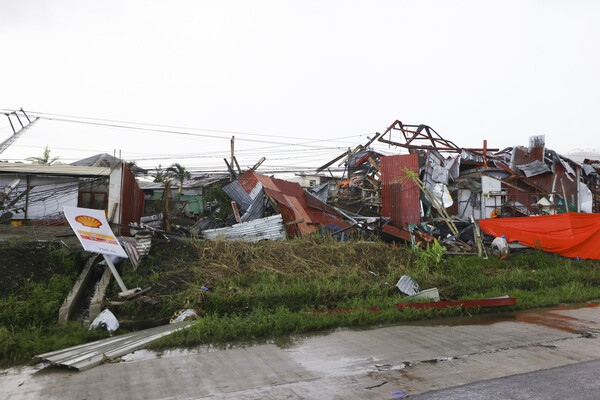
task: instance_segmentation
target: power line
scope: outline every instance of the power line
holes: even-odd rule
[[[39,116],[43,115],[53,117],[57,117],[86,120],[107,122],[114,123],[146,126],[162,128],[190,130],[238,135],[243,135],[267,137],[282,138],[294,139],[294,140],[298,139],[297,137],[278,135],[256,133],[254,132],[247,132],[224,130],[189,127],[173,125],[157,124],[139,122],[120,120],[107,119],[91,117],[69,115],[65,114],[49,113],[34,111],[28,111],[28,113]],[[373,133],[364,133],[357,136],[367,135]],[[15,110],[3,109],[2,111],[13,111]]]
[[[30,112],[30,114],[38,116],[41,119],[90,125],[108,127],[113,128],[135,130],[158,133],[163,133],[197,137],[202,137],[226,140],[230,140],[230,138],[222,136],[187,132],[176,130],[168,129],[146,128],[133,126],[121,125],[120,123],[98,122],[84,121],[73,119],[58,117],[51,117],[40,115],[37,113]],[[240,141],[255,143],[277,144],[285,146],[298,146],[316,148],[316,149],[329,147],[311,145],[308,143],[313,143],[330,141],[336,139],[324,139],[299,143],[279,142],[255,139],[236,138]],[[178,129],[184,129],[208,131],[228,133],[235,133],[232,131],[227,131],[207,130],[195,128],[175,128]],[[151,126],[154,124],[141,124],[140,125]],[[248,133],[244,133],[238,132],[241,134],[250,134]],[[297,136],[291,139],[298,139]],[[278,136],[277,137],[282,138],[282,136]]]

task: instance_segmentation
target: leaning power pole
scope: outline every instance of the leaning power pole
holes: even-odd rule
[[[30,127],[40,118],[36,116],[32,121],[29,117],[21,107],[20,111],[27,121],[23,125],[23,122],[19,116],[18,112],[14,111],[9,113],[4,113],[7,117],[11,126],[13,133],[9,138],[0,143],[0,154],[3,152]],[[21,127],[21,128],[17,130],[13,121],[15,117]]]

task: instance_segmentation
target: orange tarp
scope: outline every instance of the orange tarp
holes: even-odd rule
[[[563,214],[541,216],[510,218],[481,219],[478,224],[485,233],[498,237],[504,235],[509,242],[516,241],[527,246],[541,249],[548,252],[557,253],[567,257],[577,257],[587,259],[600,259],[600,214],[576,213],[571,212]]]

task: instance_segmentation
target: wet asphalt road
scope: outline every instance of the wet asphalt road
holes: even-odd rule
[[[412,400],[447,400],[451,399],[474,400],[504,400],[508,399],[519,400],[594,400],[600,398],[600,361],[592,361],[581,363],[494,379],[481,381],[456,387],[406,397]]]

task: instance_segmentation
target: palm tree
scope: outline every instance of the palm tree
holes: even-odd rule
[[[161,164],[159,164],[159,166],[154,168],[154,182],[165,183],[167,178],[167,175],[163,169]]]
[[[182,191],[184,181],[191,178],[190,172],[184,167],[178,163],[174,163],[166,169],[167,175],[178,180],[179,182],[179,188],[178,192],[180,196]]]
[[[147,175],[148,171],[138,166],[136,161],[129,161],[125,163],[127,164],[127,165],[130,169],[132,173],[135,177],[142,175]]]
[[[48,147],[49,146],[46,146],[43,153],[42,157],[29,157],[24,160],[28,161],[32,161],[32,163],[37,164],[43,164],[50,165],[57,161],[59,158],[58,156],[51,159],[50,158],[50,152],[51,152]]]

